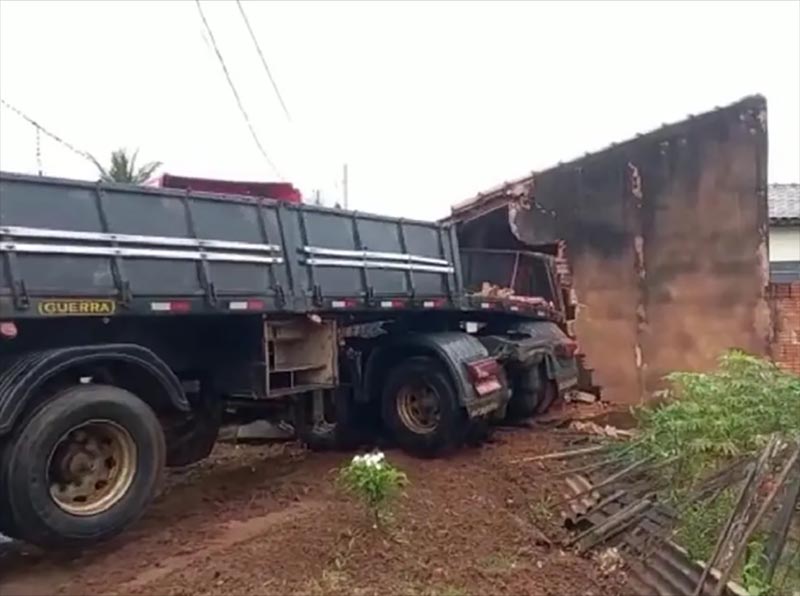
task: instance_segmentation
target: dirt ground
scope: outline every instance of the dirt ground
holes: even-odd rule
[[[581,557],[558,547],[560,521],[548,506],[557,502],[565,490],[555,475],[561,463],[518,462],[527,457],[565,448],[576,437],[552,431],[519,428],[496,430],[493,441],[479,448],[467,448],[445,459],[419,460],[391,450],[386,457],[408,474],[410,485],[396,504],[393,521],[386,530],[375,529],[362,509],[334,486],[335,469],[353,455],[309,453],[294,444],[263,446],[219,445],[210,459],[188,469],[170,473],[163,493],[141,521],[116,540],[88,552],[54,555],[15,545],[0,553],[0,595],[61,594],[326,594],[459,596],[469,594],[560,595],[626,595],[624,572],[616,571],[604,576],[597,561]]]

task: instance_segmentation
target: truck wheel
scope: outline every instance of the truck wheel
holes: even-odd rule
[[[223,402],[220,395],[203,393],[195,402],[190,401],[193,409],[191,414],[188,418],[180,420],[172,426],[166,428],[166,466],[171,467],[179,467],[186,466],[204,459],[210,454],[217,440],[222,420],[223,410]]]
[[[8,504],[5,499],[4,489],[2,473],[2,469],[0,466],[0,533],[12,539],[19,539],[18,534],[16,529],[10,516],[10,512]],[[1,467],[4,459],[2,450],[0,450],[0,465]]]
[[[465,438],[466,444],[473,447],[477,447],[491,440],[492,432],[493,429],[488,416],[483,416],[479,418],[471,419],[469,422]]]
[[[3,454],[0,470],[0,509],[7,509],[13,536],[44,547],[81,546],[109,538],[118,533],[140,516],[153,496],[164,467],[165,445],[162,427],[150,407],[134,395],[117,387],[102,385],[78,385],[57,394],[30,415],[16,430]]]
[[[536,414],[543,414],[548,411],[559,396],[559,392],[557,384],[555,381],[548,378],[546,372],[542,366],[541,373],[541,393],[539,397],[539,402],[536,408]]]
[[[528,369],[521,370],[515,377],[512,388],[512,394],[508,406],[508,413],[507,418],[511,420],[520,420],[532,417],[537,413],[537,408],[540,403],[540,374],[539,369]]]
[[[425,357],[415,357],[402,362],[389,373],[382,398],[382,412],[384,422],[400,445],[409,452],[424,456],[438,455],[457,445],[463,440],[468,428],[468,420],[466,412],[458,402],[456,391],[450,380],[433,359]]]
[[[355,448],[358,443],[358,436],[355,417],[355,408],[350,391],[346,387],[333,390],[324,390],[315,391],[308,395],[302,396],[296,401],[295,423],[298,436],[310,449],[317,451],[326,451]]]

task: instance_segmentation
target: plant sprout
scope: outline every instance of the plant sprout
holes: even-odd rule
[[[340,470],[338,480],[340,485],[349,493],[354,495],[364,503],[373,518],[375,528],[386,519],[388,505],[408,483],[406,475],[389,463],[381,452],[367,454],[354,456],[350,462]]]

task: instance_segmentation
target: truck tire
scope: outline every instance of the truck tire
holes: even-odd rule
[[[522,420],[534,416],[540,403],[540,399],[542,391],[539,386],[541,382],[541,374],[538,368],[532,369],[528,368],[517,372],[513,381],[511,398],[508,405],[507,416],[508,420]]]
[[[4,451],[0,465],[0,511],[6,510],[11,533],[15,537],[43,547],[80,547],[112,537],[138,518],[154,496],[165,462],[165,443],[162,428],[155,414],[148,405],[128,391],[108,385],[77,385],[54,395],[19,424]]]
[[[355,416],[356,412],[351,393],[347,388],[342,387],[338,389],[319,391],[318,396],[311,394],[299,398],[295,405],[295,424],[298,438],[312,450],[317,451],[329,451],[355,448],[360,440]],[[315,414],[314,408],[321,408],[322,411]]]
[[[166,466],[171,467],[180,467],[189,465],[205,459],[211,452],[217,440],[222,421],[223,411],[223,401],[221,396],[215,393],[203,392],[197,399],[191,400],[192,412],[190,416],[171,426],[166,426]]]
[[[536,409],[536,414],[543,414],[548,411],[559,397],[559,390],[556,381],[548,378],[546,371],[543,366],[541,369],[541,391]]]
[[[449,379],[435,360],[425,357],[414,357],[406,360],[391,370],[385,383],[381,403],[384,423],[402,448],[413,454],[430,457],[444,453],[462,442],[469,428],[469,421],[466,412],[459,403],[456,390]]]
[[[480,416],[482,417],[470,419],[465,437],[465,443],[472,447],[478,447],[491,440],[493,428],[488,416]]]
[[[10,516],[8,504],[4,501],[3,494],[5,491],[2,484],[3,480],[4,479],[0,478],[0,534],[2,534],[9,538],[18,539],[17,531]],[[0,465],[2,465],[3,457],[3,453],[0,449]]]

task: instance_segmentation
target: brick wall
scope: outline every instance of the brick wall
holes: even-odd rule
[[[789,283],[771,283],[769,287],[769,295],[774,331],[771,349],[772,358],[781,367],[800,375],[800,280]]]

